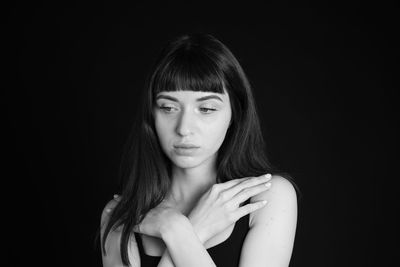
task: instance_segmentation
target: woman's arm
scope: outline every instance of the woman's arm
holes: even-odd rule
[[[207,241],[233,223],[242,217],[264,207],[265,202],[261,200],[254,203],[239,207],[239,204],[256,195],[269,189],[270,183],[266,183],[270,180],[271,176],[270,174],[264,176],[231,180],[231,181],[215,185],[202,196],[197,204],[183,223],[187,226],[191,234],[195,233],[196,238],[200,243],[205,251],[207,245]],[[174,255],[170,256],[168,244],[164,239],[167,244],[167,248],[164,253],[158,267],[173,267],[175,262]],[[177,229],[178,239],[180,232],[180,222],[178,222],[177,227],[174,226],[170,229]],[[180,244],[183,245],[187,240],[183,237]],[[191,247],[185,244],[185,247]]]
[[[278,267],[289,266],[294,242],[297,219],[297,200],[296,193],[291,183],[287,180],[279,176],[273,176],[271,189],[251,198],[252,202],[262,199],[268,199],[268,205],[263,209],[258,210],[250,215],[250,229],[243,244],[239,266],[244,267],[264,267],[269,266]]]
[[[215,265],[202,243],[199,239],[187,217],[176,213],[169,209],[171,212],[162,211],[160,217],[169,218],[166,223],[161,224],[160,231],[161,236],[167,247],[161,260],[158,266],[167,267],[194,266],[201,266],[206,267]],[[103,267],[124,267],[120,255],[120,245],[121,231],[117,228],[115,231],[111,231],[108,236],[105,244],[106,254],[102,256]],[[133,267],[140,267],[140,257],[136,241],[134,235],[132,235],[128,251],[129,261]],[[117,203],[118,197],[108,203],[104,209],[101,218],[101,240],[103,236],[105,226],[108,221],[110,213]]]
[[[168,227],[163,228],[161,236],[167,247],[166,252],[163,256],[158,266],[172,266],[181,267],[191,266],[195,267],[197,266],[201,267],[216,266],[196,234],[191,223],[184,215],[172,219]]]
[[[120,254],[120,244],[121,232],[119,228],[114,231],[110,231],[107,237],[105,245],[106,255],[102,254],[102,259],[103,267],[125,267],[122,262]],[[134,235],[132,235],[129,245],[128,254],[129,260],[132,267],[140,267],[140,257],[136,241]],[[108,203],[105,207],[102,213],[101,218],[101,231],[100,240],[102,240],[103,235],[105,227],[108,222],[110,213],[117,203],[118,199],[116,198]]]
[[[195,233],[192,226],[186,217],[182,215],[183,216],[171,216],[168,225],[163,225],[161,233],[161,237],[166,244],[167,248],[158,266],[168,267],[191,266],[216,266]],[[110,231],[105,244],[106,254],[102,254],[103,267],[125,267],[122,262],[120,255],[120,245],[121,231],[117,229],[114,231]],[[129,260],[133,267],[140,267],[140,257],[134,234],[132,235],[130,245],[128,252]],[[101,241],[103,236],[104,230],[109,218],[109,214],[117,204],[118,199],[117,198],[110,201],[103,210],[101,218]],[[169,251],[171,251],[172,257],[171,256]]]

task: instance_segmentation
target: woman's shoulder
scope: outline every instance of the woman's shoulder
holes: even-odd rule
[[[297,213],[297,195],[295,187],[292,182],[288,179],[280,175],[272,175],[270,189],[263,192],[251,198],[252,203],[265,200],[267,201],[266,207],[261,209],[258,211],[250,214],[250,225],[252,225],[255,221],[259,220],[263,220],[262,218],[273,216],[283,210],[290,213]]]
[[[283,175],[275,174],[276,175],[272,175],[271,181],[275,187],[278,187],[278,189],[288,193],[296,195],[296,191],[295,186],[293,182],[290,178],[288,178]]]
[[[123,266],[120,253],[121,230],[122,226],[121,226],[116,229],[112,229],[108,234],[105,244],[105,248],[106,254],[102,254],[103,266]],[[122,197],[114,194],[114,198],[107,202],[107,203],[103,209],[101,217],[101,238],[103,238],[105,227],[113,210],[118,204]],[[139,249],[134,235],[132,234],[129,239],[129,243],[128,256],[130,262],[133,267],[140,266],[140,258]]]
[[[106,203],[105,207],[103,209],[101,216],[101,225],[102,227],[108,222],[110,214],[117,205],[121,199],[121,196],[117,195],[114,195],[113,199],[112,199]]]
[[[277,193],[282,194],[283,194],[289,197],[292,196],[296,197],[296,191],[295,187],[290,179],[286,178],[283,176],[276,174],[278,175],[272,175],[270,182],[271,182],[271,187],[270,189],[259,194],[251,198],[252,202],[263,200],[262,197],[267,197],[265,196],[272,197]]]

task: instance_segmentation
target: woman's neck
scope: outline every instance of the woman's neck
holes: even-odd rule
[[[208,190],[212,185],[216,183],[216,169],[209,166],[199,166],[195,168],[183,169],[174,167],[172,171],[172,182],[169,200],[172,201],[176,208],[178,208],[182,213],[187,214],[193,207],[197,202],[204,192]]]

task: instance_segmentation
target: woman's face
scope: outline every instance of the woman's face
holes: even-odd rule
[[[172,92],[160,92],[156,97],[156,104],[154,108],[155,124],[157,134],[164,152],[176,167],[185,168],[192,168],[216,159],[217,152],[224,140],[231,118],[231,108],[228,93],[222,94],[210,92],[180,91]]]

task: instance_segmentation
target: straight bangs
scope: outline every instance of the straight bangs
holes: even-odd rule
[[[163,91],[190,91],[211,92],[224,94],[224,74],[219,70],[224,69],[218,66],[218,64],[208,57],[203,55],[193,55],[192,51],[180,54],[175,51],[175,53],[165,60],[157,70],[153,77],[152,92],[154,96]]]

